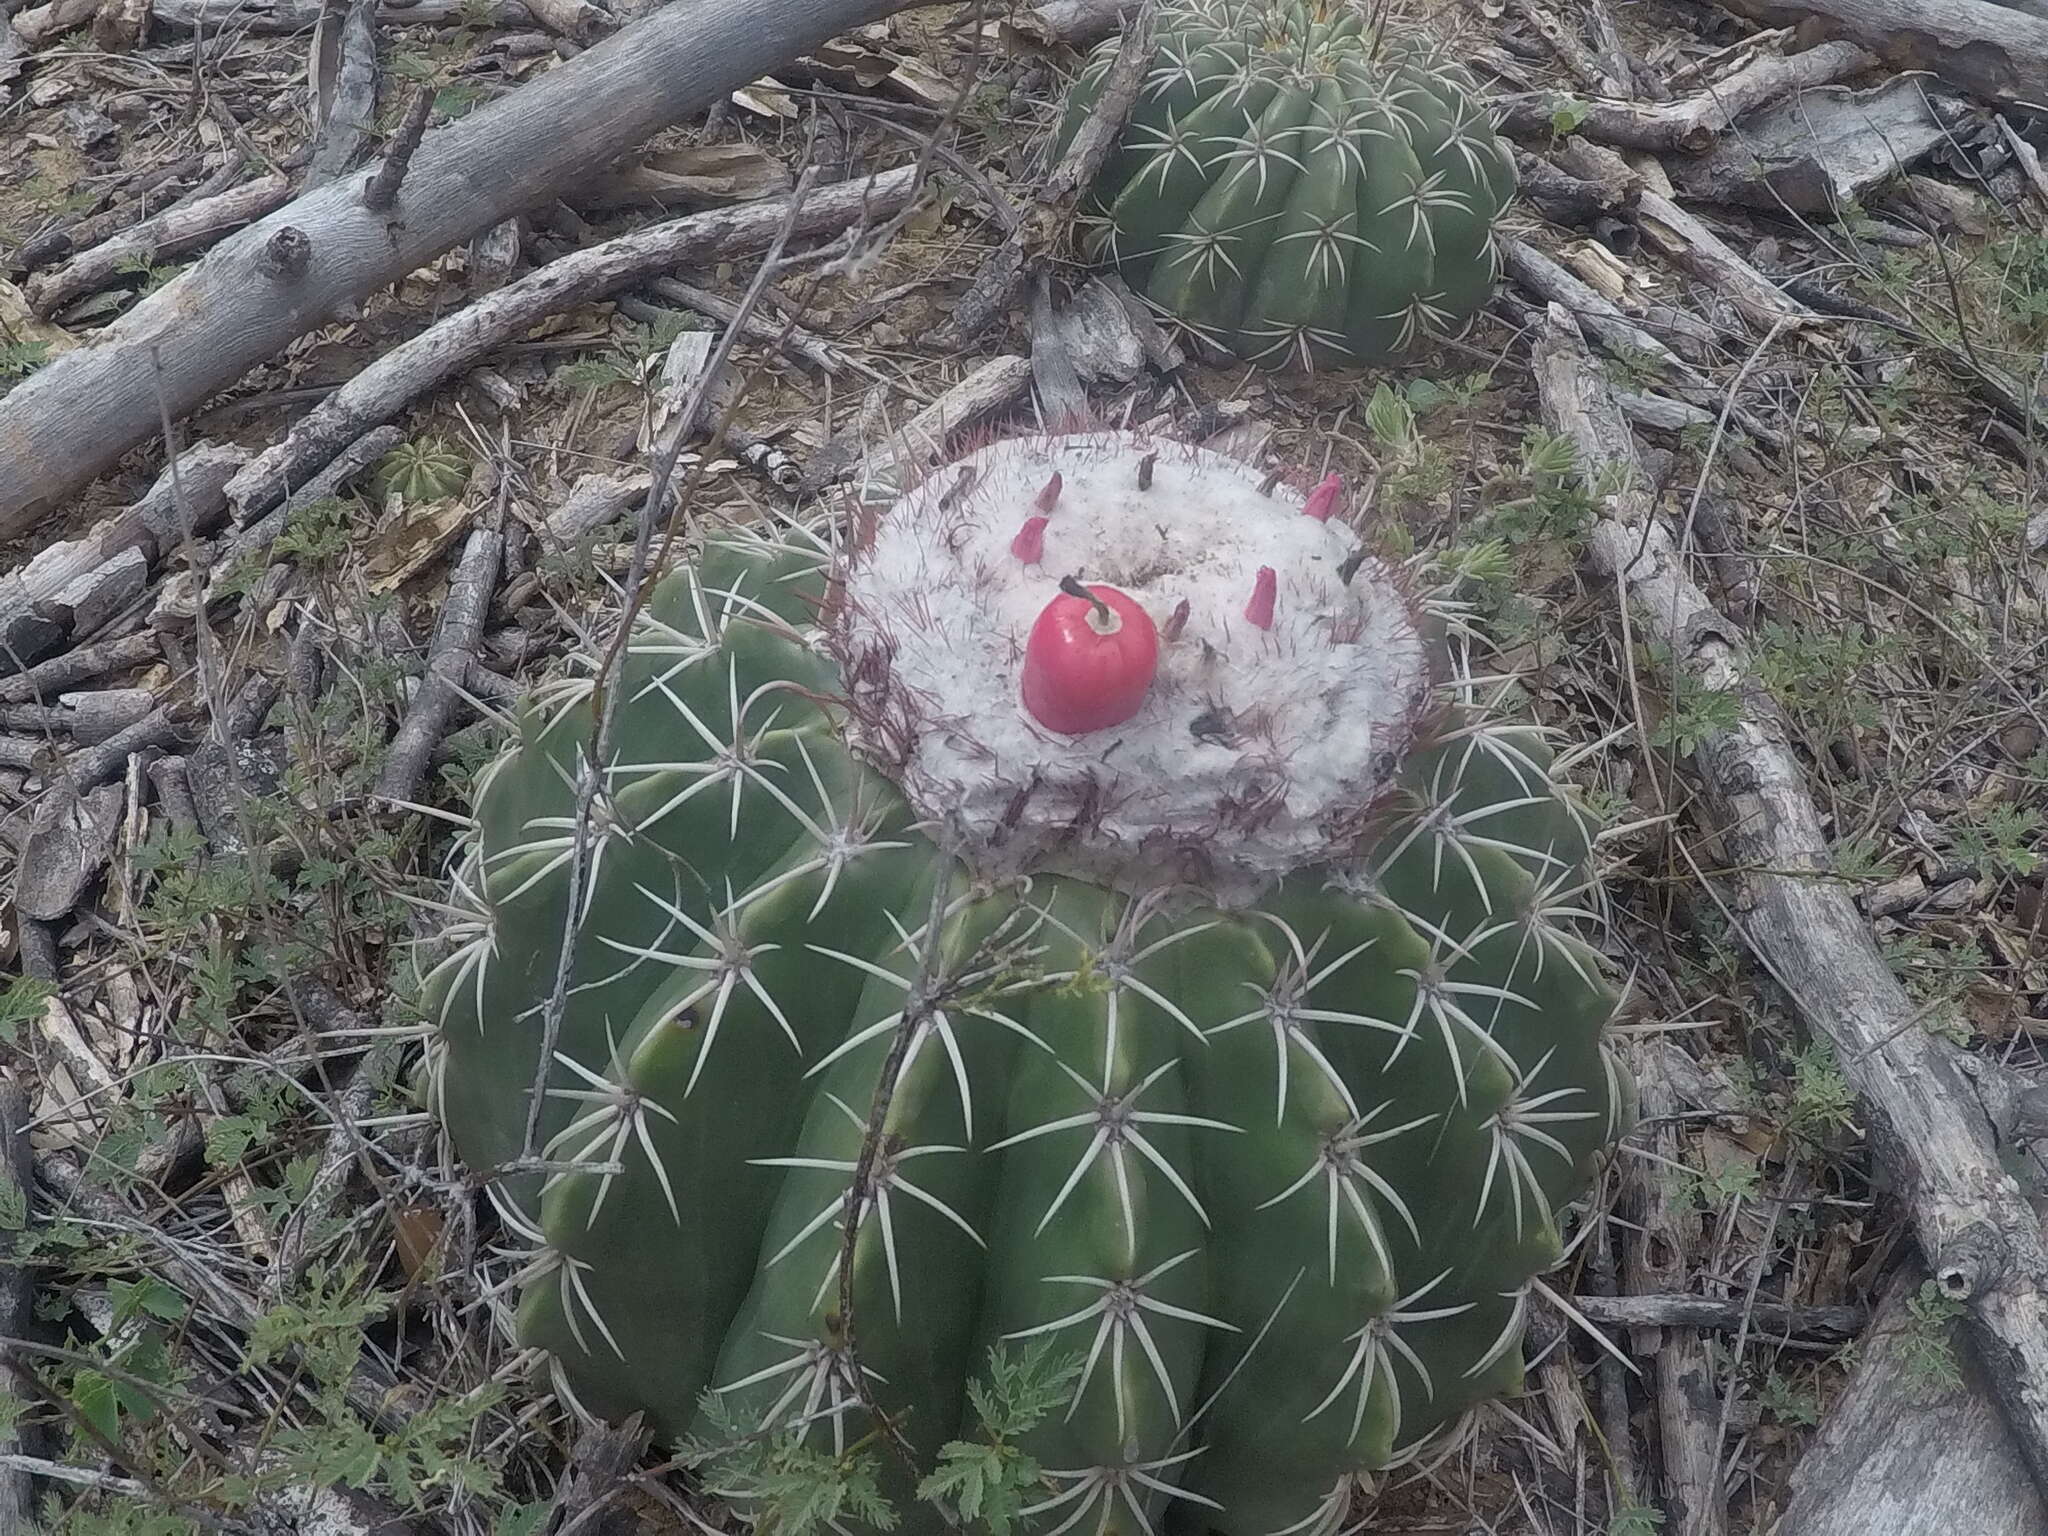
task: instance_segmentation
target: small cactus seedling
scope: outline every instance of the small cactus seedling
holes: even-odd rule
[[[398,494],[409,504],[438,500],[457,495],[469,481],[473,465],[439,436],[404,442],[379,462],[374,481],[383,495]]]
[[[454,900],[471,912],[426,983],[435,1111],[531,1255],[520,1275],[520,1337],[547,1354],[563,1394],[604,1416],[641,1411],[671,1439],[744,1423],[841,1454],[880,1434],[928,1466],[967,1420],[971,1386],[995,1349],[1047,1341],[1075,1361],[1067,1401],[1017,1443],[1044,1471],[1029,1530],[1330,1532],[1361,1482],[1520,1377],[1519,1332],[1533,1279],[1560,1257],[1558,1218],[1630,1111],[1600,1038],[1615,1004],[1595,949],[1590,837],[1535,730],[1490,716],[1409,572],[1373,555],[1345,519],[1343,481],[1286,483],[1214,451],[1120,431],[998,440],[843,524],[721,535],[655,591],[627,634],[607,755],[592,768],[594,680],[576,676],[545,689],[482,784]],[[892,1456],[880,1472],[909,1525],[938,1526]],[[578,782],[596,783],[579,850]]]
[[[1155,21],[1156,53],[1120,145],[1093,187],[1091,253],[1111,258],[1155,305],[1216,346],[1263,365],[1365,364],[1397,357],[1428,337],[1460,329],[1491,297],[1498,270],[1493,224],[1515,189],[1515,169],[1468,72],[1438,42],[1395,30],[1385,7],[1349,0],[1166,0]],[[1105,42],[1074,85],[1054,147],[1062,151],[1098,101],[1118,45]]]

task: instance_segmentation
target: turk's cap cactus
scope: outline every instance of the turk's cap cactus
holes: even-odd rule
[[[1124,135],[1093,187],[1087,251],[1114,261],[1158,309],[1208,344],[1266,367],[1358,364],[1398,357],[1428,338],[1461,329],[1490,298],[1499,272],[1494,226],[1516,189],[1515,165],[1469,72],[1451,48],[1395,7],[1344,0],[1168,0],[1157,13],[1155,53]],[[1119,45],[1105,42],[1076,81],[1052,147],[1063,151],[1097,103]]]
[[[1122,431],[1004,438],[976,450],[858,522],[842,553],[824,628],[845,682],[851,742],[893,779],[940,841],[989,871],[1057,870],[1137,886],[1195,877],[1203,884],[1254,890],[1292,869],[1345,858],[1356,849],[1439,699],[1429,619],[1399,569],[1372,553],[1337,511],[1343,487],[1334,477],[1307,493],[1213,449]],[[1088,600],[1059,592],[1062,581],[1103,585],[1158,636],[1153,672],[1130,713],[1100,729],[1066,732],[1017,704],[1029,693],[1034,629],[1064,603],[1085,610]]]

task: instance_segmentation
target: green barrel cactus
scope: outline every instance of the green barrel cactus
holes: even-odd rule
[[[515,1324],[569,1399],[600,1417],[643,1411],[668,1439],[788,1425],[826,1452],[874,1443],[876,1406],[919,1461],[975,1430],[969,1395],[1000,1350],[1069,1361],[1066,1398],[1019,1443],[1044,1471],[1027,1528],[1319,1533],[1339,1524],[1353,1488],[1521,1377],[1520,1328],[1533,1279],[1560,1259],[1559,1218],[1631,1111],[1602,1036],[1616,1003],[1595,948],[1590,836],[1536,730],[1486,711],[1442,611],[1343,521],[1335,476],[1305,492],[1215,451],[1122,431],[1000,439],[833,524],[719,533],[634,616],[614,683],[573,676],[543,690],[480,785],[452,903],[467,914],[425,981],[434,1111],[526,1252]],[[885,1454],[882,1479],[909,1523],[937,1518]],[[578,857],[578,785],[594,784]]]
[[[1434,39],[1400,33],[1386,23],[1387,8],[1350,0],[1168,0],[1156,22],[1157,51],[1122,139],[1091,190],[1089,254],[1109,258],[1155,306],[1216,346],[1266,366],[1358,365],[1395,359],[1426,338],[1462,328],[1491,298],[1499,270],[1493,226],[1517,185],[1514,164],[1468,71]],[[1103,43],[1074,85],[1054,146],[1060,154],[1095,106],[1119,44]]]

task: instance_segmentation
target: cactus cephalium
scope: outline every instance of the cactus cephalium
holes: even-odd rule
[[[1155,305],[1219,347],[1267,366],[1356,365],[1392,359],[1425,338],[1463,327],[1491,297],[1498,271],[1493,225],[1516,188],[1515,167],[1468,72],[1435,40],[1399,32],[1358,0],[1168,0],[1155,21],[1156,50],[1122,139],[1091,189],[1090,254],[1109,257]],[[1074,84],[1053,148],[1061,153],[1097,104],[1119,43],[1103,43]]]
[[[644,1410],[666,1436],[700,1433],[704,1401],[844,1447],[865,1436],[867,1391],[923,1458],[962,1431],[967,1386],[1000,1342],[1047,1338],[1085,1362],[1069,1403],[1027,1437],[1049,1480],[1035,1528],[1145,1529],[1161,1517],[1249,1536],[1334,1523],[1357,1481],[1520,1377],[1519,1328],[1532,1279],[1560,1256],[1557,1216],[1629,1111],[1600,1037],[1615,1002],[1588,941],[1590,839],[1534,729],[1489,716],[1403,568],[1372,555],[1340,516],[1337,477],[1304,492],[1210,449],[1106,431],[994,441],[845,523],[717,536],[637,614],[610,701],[616,715],[579,862],[575,788],[594,729],[591,677],[551,684],[482,783],[458,897],[474,914],[427,979],[434,1104],[462,1158],[487,1176],[509,1227],[531,1243],[517,1325],[574,1400],[602,1416]],[[536,1146],[525,1127],[565,933],[574,941]],[[847,1276],[840,1216],[864,1146],[874,1161]]]

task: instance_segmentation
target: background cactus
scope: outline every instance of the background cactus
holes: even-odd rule
[[[1120,144],[1094,186],[1090,254],[1110,257],[1152,302],[1218,346],[1264,365],[1361,364],[1394,358],[1429,336],[1460,329],[1491,297],[1498,269],[1492,226],[1515,190],[1515,169],[1468,72],[1435,40],[1404,34],[1388,21],[1389,7],[1368,8],[1358,0],[1168,0],[1156,22],[1157,53]],[[1093,108],[1119,44],[1113,38],[1099,47],[1071,94],[1053,152],[1060,153]]]
[[[1489,717],[1402,570],[1370,554],[1343,519],[1335,477],[1304,493],[1215,452],[1124,432],[995,441],[827,539],[800,529],[723,535],[656,591],[631,628],[587,859],[574,859],[576,784],[596,701],[588,677],[550,686],[479,788],[453,949],[428,976],[434,1106],[531,1254],[519,1277],[521,1337],[546,1351],[563,1391],[601,1415],[644,1410],[669,1438],[717,1423],[796,1424],[822,1448],[845,1448],[870,1432],[863,1396],[880,1402],[924,1464],[963,1427],[969,1384],[997,1344],[1047,1340],[1079,1361],[1068,1401],[1025,1438],[1047,1475],[1033,1529],[1150,1529],[1160,1517],[1240,1534],[1334,1529],[1356,1482],[1520,1376],[1519,1328],[1532,1279],[1560,1256],[1556,1219],[1628,1112],[1600,1038],[1615,1001],[1587,942],[1589,837],[1534,730]],[[1067,736],[1032,718],[1024,673],[1083,688],[1095,667],[1151,669],[1115,724]],[[537,1139],[526,1127],[565,932],[573,942]],[[846,1189],[865,1157],[871,1193],[844,1273]],[[1122,620],[1059,588],[1074,575],[1118,596]],[[1124,649],[1080,659],[1107,623]]]

